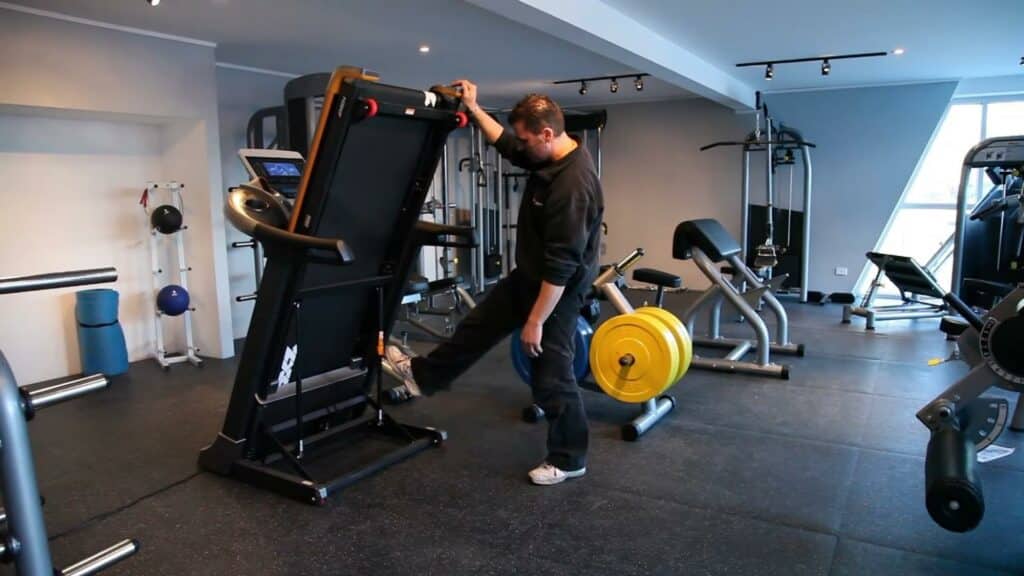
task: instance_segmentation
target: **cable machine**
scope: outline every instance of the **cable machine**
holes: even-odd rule
[[[755,128],[744,141],[719,141],[700,147],[701,151],[722,147],[740,147],[742,151],[742,200],[741,235],[742,259],[766,280],[786,274],[778,294],[797,294],[801,302],[807,302],[810,252],[810,223],[812,192],[812,167],[810,151],[816,145],[805,140],[798,131],[774,121],[760,92],[757,92]],[[750,203],[751,155],[764,151],[765,167],[765,206]],[[786,223],[784,245],[781,237],[777,236],[776,209],[777,176],[780,168],[785,168],[788,175],[788,202],[783,213]],[[794,185],[793,180],[798,156],[802,174],[802,211],[796,212],[793,205]]]

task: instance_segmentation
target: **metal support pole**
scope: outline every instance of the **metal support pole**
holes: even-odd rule
[[[809,267],[811,251],[811,223],[812,215],[811,211],[812,195],[812,166],[809,146],[803,144],[801,148],[803,160],[804,179],[803,218],[803,237],[801,259],[801,270],[802,276],[800,290],[800,301],[804,303],[808,302],[809,284]]]
[[[495,154],[497,199],[496,216],[496,230],[498,255],[501,261],[500,276],[504,276],[508,271],[508,264],[505,252],[505,231],[504,226],[505,194],[503,172],[503,159],[496,149]]]
[[[16,551],[18,574],[47,575],[54,573],[48,546],[48,538],[41,507],[34,464],[21,397],[11,369],[1,351],[0,353],[0,450],[3,496],[9,529],[6,531],[20,543],[20,549]]]
[[[744,147],[743,154],[742,170],[741,219],[741,258],[744,263],[749,262],[748,247],[749,239],[750,183],[750,150]]]
[[[972,168],[966,165],[962,168],[957,200],[957,207],[954,238],[952,281],[950,291],[955,294],[960,294],[963,277],[963,254],[965,234],[965,220],[967,216],[966,206],[967,198],[967,186]]]

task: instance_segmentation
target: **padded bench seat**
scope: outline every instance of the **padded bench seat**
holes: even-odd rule
[[[640,268],[633,271],[633,280],[667,288],[678,288],[682,285],[682,280],[679,276],[651,268]]]

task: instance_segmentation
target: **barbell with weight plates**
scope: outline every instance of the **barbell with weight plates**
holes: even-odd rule
[[[680,363],[673,384],[681,379],[688,370],[693,354],[692,340],[685,326],[680,319],[670,312],[658,307],[648,306],[636,309],[636,313],[649,315],[659,319],[667,326],[672,333],[680,353]]]
[[[592,339],[590,351],[590,368],[595,381],[606,394],[620,401],[630,403],[642,403],[659,396],[677,381],[681,365],[688,368],[691,350],[682,350],[665,320],[649,313],[633,313],[614,316],[599,326]]]

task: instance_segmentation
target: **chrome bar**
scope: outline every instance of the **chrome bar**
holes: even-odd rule
[[[108,381],[101,373],[29,391],[28,397],[33,409],[45,408],[86,394],[108,386]]]
[[[106,268],[88,269],[56,273],[51,273],[27,276],[0,278],[0,294],[9,294],[25,292],[113,282],[117,280],[117,270],[111,266]]]
[[[59,572],[59,576],[91,576],[135,554],[139,549],[138,543],[133,540],[124,540],[73,565],[63,569]]]

